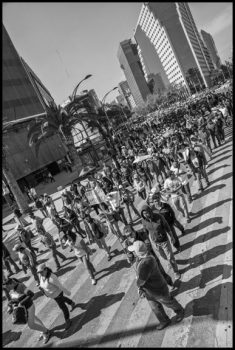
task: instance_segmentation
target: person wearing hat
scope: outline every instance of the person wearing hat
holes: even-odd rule
[[[180,274],[178,268],[173,252],[169,237],[171,238],[171,241],[175,241],[170,227],[163,215],[153,211],[149,206],[145,204],[142,208],[141,213],[142,219],[142,223],[144,230],[148,233],[148,237],[150,241],[155,254],[157,257],[161,256],[166,262],[170,271],[170,275],[175,277],[175,280],[180,278]]]
[[[173,310],[176,314],[176,321],[179,322],[184,318],[184,309],[175,298],[170,295],[168,287],[166,282],[161,272],[160,271],[159,266],[156,260],[149,252],[147,247],[145,243],[137,240],[133,245],[128,247],[129,251],[134,253],[137,259],[135,264],[136,274],[136,282],[138,289],[139,295],[141,298],[146,297],[151,308],[155,315],[159,321],[159,323],[156,327],[157,330],[161,330],[168,326],[171,322],[164,309],[163,306],[165,306]]]
[[[69,296],[71,295],[71,292],[60,282],[58,278],[44,262],[37,267],[37,273],[39,277],[40,282],[39,287],[43,294],[49,298],[54,299],[58,306],[62,310],[65,320],[65,329],[68,329],[71,325],[70,315],[66,304],[71,306],[70,313],[74,310],[76,306],[75,302],[64,295],[65,294]]]
[[[33,299],[34,293],[29,289],[28,289],[24,283],[15,278],[9,278],[3,282],[3,288],[5,291],[6,295],[8,295],[7,300],[8,298],[8,313],[12,313],[14,307],[20,305],[25,307],[27,311],[27,323],[29,328],[33,330],[41,332],[40,338],[39,339],[43,338],[43,343],[46,344],[50,338],[51,334],[50,329],[46,328],[42,321],[36,316],[35,311],[35,305]]]
[[[29,249],[18,243],[13,248],[13,252],[14,250],[17,254],[19,259],[19,261],[25,274],[27,273],[27,269],[29,269],[33,276],[36,282],[37,287],[39,284],[39,280],[37,275],[36,266],[36,262],[31,253]]]

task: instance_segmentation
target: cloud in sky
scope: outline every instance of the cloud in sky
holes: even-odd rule
[[[217,34],[221,32],[226,28],[232,25],[232,16],[231,5],[230,5],[226,7],[222,13],[221,13],[216,17],[212,20],[205,24],[203,29],[213,35]]]

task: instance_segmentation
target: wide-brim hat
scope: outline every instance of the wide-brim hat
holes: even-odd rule
[[[141,241],[135,241],[133,245],[129,246],[128,249],[131,252],[135,252],[138,257],[142,257],[146,255],[148,251],[147,247],[145,243]]]

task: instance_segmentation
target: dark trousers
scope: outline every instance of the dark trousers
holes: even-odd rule
[[[173,225],[176,227],[183,233],[184,229],[183,225],[175,218]]]
[[[163,296],[155,297],[156,298],[151,297],[151,299],[146,293],[146,297],[152,310],[158,319],[160,323],[164,323],[170,320],[166,313],[163,307],[163,305],[173,310],[177,314],[183,311],[183,307],[180,305],[176,299],[168,294],[167,296]]]
[[[191,203],[192,201],[192,199],[190,187],[188,182],[187,184],[183,185],[183,191],[187,196],[188,202]]]
[[[170,225],[171,230],[173,238],[174,238],[173,246],[178,250],[180,248],[180,244],[179,239],[177,235],[176,231],[174,227],[174,224]]]
[[[36,255],[35,251],[38,252],[39,250],[38,248],[34,248],[31,243],[31,241],[27,241],[29,242],[24,242],[26,246],[30,251],[35,261],[36,261]]]
[[[62,292],[55,298],[54,299],[62,311],[65,319],[65,321],[69,320],[69,315],[70,317],[69,311],[67,307],[66,303],[70,305],[74,304],[73,303],[73,301],[62,294],[64,293]]]
[[[218,139],[218,135],[214,133],[211,133],[211,137],[214,145],[214,148],[217,148],[217,144],[215,138],[217,139],[219,145],[219,147],[221,143],[219,137]]]
[[[131,209],[129,208],[133,208],[132,209],[139,218],[140,216],[140,215],[136,207],[135,207],[133,202],[128,202],[130,203],[125,203],[129,217],[131,222],[132,222]]]
[[[60,266],[60,264],[57,256],[59,256],[62,260],[66,260],[66,258],[62,253],[57,250],[56,246],[53,246],[49,248],[52,252],[52,255],[54,260],[57,267],[58,269]]]
[[[146,190],[144,187],[144,190],[140,191],[138,191],[138,195],[143,199],[145,200],[147,196],[146,194]]]
[[[205,179],[207,184],[209,184],[209,181],[208,176],[206,172],[206,169],[204,167],[201,167],[197,168],[197,173],[196,173],[198,185],[199,187],[199,189],[203,189],[202,182],[202,176]]]
[[[13,259],[11,257],[7,257],[9,258],[3,259],[3,264],[5,264],[5,266],[9,274],[12,274],[13,273],[10,265],[10,262],[12,266],[13,265],[15,269],[16,274],[17,273],[21,270],[20,269]]]

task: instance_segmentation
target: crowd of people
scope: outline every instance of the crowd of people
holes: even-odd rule
[[[224,127],[230,125],[233,114],[232,91],[224,93],[208,93],[197,100],[185,103],[180,108],[161,113],[156,119],[148,120],[140,125],[129,127],[128,138],[123,139],[120,134],[114,136],[115,149],[109,164],[104,164],[102,169],[89,176],[86,182],[74,181],[69,188],[63,188],[61,195],[63,206],[62,214],[58,212],[51,196],[45,193],[42,197],[34,194],[35,207],[41,212],[42,218],[31,212],[30,217],[34,230],[19,218],[17,229],[19,241],[14,248],[23,271],[34,277],[37,286],[42,290],[44,295],[55,300],[64,315],[66,330],[71,324],[67,303],[74,310],[75,305],[74,301],[64,296],[71,294],[59,281],[55,274],[62,266],[58,258],[63,262],[70,258],[70,251],[83,263],[93,285],[97,284],[96,269],[90,258],[93,253],[90,244],[96,244],[96,248],[104,250],[109,262],[113,256],[112,247],[107,245],[107,237],[109,233],[117,237],[128,260],[135,270],[137,277],[136,281],[140,297],[146,297],[159,322],[157,329],[162,329],[169,325],[170,320],[164,310],[163,305],[175,311],[178,322],[184,317],[184,309],[170,294],[177,280],[181,277],[174,255],[181,251],[180,242],[177,230],[185,235],[185,228],[181,221],[184,216],[189,224],[193,217],[188,206],[197,198],[191,194],[192,181],[196,180],[199,193],[210,185],[207,173],[207,164],[214,150],[225,142]],[[28,326],[32,329],[40,331],[45,344],[50,336],[50,332],[36,316],[33,301],[33,292],[29,292],[24,285],[13,277],[12,265],[17,273],[20,269],[5,246],[3,245],[4,256],[3,261],[8,274],[3,284],[9,304],[8,313],[13,312],[13,304],[20,300],[26,300],[25,304],[28,311]],[[31,241],[35,236],[40,238],[41,243],[50,251],[56,266],[55,272],[46,264],[37,265],[37,258],[41,251],[33,246]],[[43,223],[45,218],[50,218],[57,229],[57,235],[53,235],[47,231]],[[142,228],[136,232],[133,226],[141,220]],[[136,205],[137,196],[143,202],[140,210]],[[168,267],[166,272],[160,261],[162,258]],[[64,255],[60,250],[68,249]],[[58,238],[59,246],[55,244]],[[23,294],[25,299],[21,299]]]

